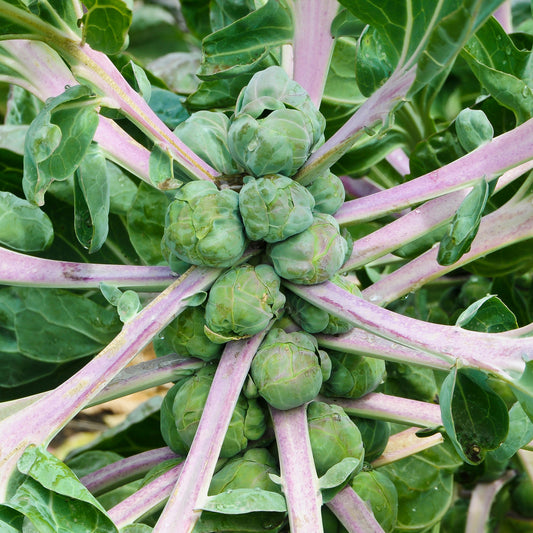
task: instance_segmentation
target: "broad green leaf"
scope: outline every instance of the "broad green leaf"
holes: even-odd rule
[[[369,96],[397,69],[417,65],[417,80],[414,87],[415,91],[429,82],[453,61],[467,40],[479,25],[484,22],[501,2],[501,0],[468,0],[460,2],[456,0],[387,0],[383,1],[369,0],[340,0],[341,4],[346,7],[359,19],[369,25],[360,38],[360,48],[356,64],[356,73],[359,86],[363,94]]]
[[[0,150],[8,150],[18,155],[23,155],[24,151],[24,147],[25,137],[28,130],[28,125],[14,125],[6,124],[4,125],[0,125]]]
[[[150,179],[153,185],[159,189],[167,190],[168,189],[174,189],[181,185],[180,181],[175,179],[174,176],[173,160],[169,153],[163,148],[156,144],[155,144],[150,154],[149,161],[149,169]]]
[[[26,196],[29,201],[38,205],[44,205],[44,195],[53,180],[63,180],[69,177],[77,169],[90,145],[98,124],[99,118],[95,108],[96,102],[89,88],[80,84],[69,88],[62,94],[48,101],[35,120],[31,124],[26,136],[25,147],[23,187]]]
[[[189,117],[189,114],[183,105],[184,98],[170,91],[162,89],[156,87],[152,87],[150,100],[148,102],[151,108],[158,116],[170,129],[174,130],[178,125]]]
[[[209,9],[210,0],[181,0],[180,5],[182,14],[184,18],[188,28],[195,37],[202,39],[211,33],[212,31],[209,18],[210,8]]]
[[[469,152],[492,140],[494,134],[494,130],[490,122],[484,112],[481,110],[464,109],[458,115],[455,122],[455,127],[458,139],[464,149]]]
[[[226,78],[249,72],[259,63],[268,57],[272,49],[286,43],[290,42],[293,34],[293,29],[291,13],[285,3],[281,1],[269,0],[264,6],[254,11],[245,17],[206,37],[202,43],[203,60],[198,75],[201,79],[214,78]]]
[[[152,265],[165,264],[161,251],[161,241],[163,236],[165,223],[165,216],[170,200],[167,194],[142,182],[139,186],[137,195],[127,215],[127,229],[132,244],[139,255],[146,264]]]
[[[110,212],[119,215],[126,215],[132,205],[137,192],[137,186],[134,182],[118,165],[106,160],[106,172],[108,179],[110,202]]]
[[[438,393],[438,389],[433,370],[430,368],[402,363],[387,362],[386,367],[387,375],[387,379],[384,384],[384,391],[388,394],[396,395],[427,402],[434,402]]]
[[[114,310],[102,307],[84,296],[70,293],[66,291],[52,289],[20,288],[15,290],[22,303],[21,308],[16,311],[14,325],[19,348],[22,355],[44,362],[65,362],[97,353],[113,339],[120,330],[120,325]]]
[[[122,50],[126,42],[127,34],[132,18],[132,13],[124,0],[85,0],[83,4],[87,7],[87,11],[82,18],[82,25],[83,37],[92,48],[107,54],[114,54]]]
[[[20,459],[18,465],[19,471],[28,476],[22,484],[17,489],[7,504],[27,517],[38,532],[45,533],[88,533],[96,531],[104,533],[116,533],[117,529],[100,504],[85,487],[64,464],[51,454],[43,449],[31,445],[24,453]]]
[[[437,256],[437,260],[440,265],[450,265],[454,263],[464,254],[470,250],[471,244],[477,233],[481,220],[489,195],[489,185],[485,179],[481,179],[472,189],[462,202],[454,216],[447,232],[441,240]]]
[[[359,470],[361,466],[361,462],[359,459],[351,457],[346,457],[338,463],[334,465],[326,471],[326,473],[319,478],[319,487],[321,491],[323,503],[326,503],[332,499],[333,499],[336,494],[345,487],[349,480],[357,470]]]
[[[519,123],[523,122],[533,116],[533,93],[532,86],[533,78],[531,72],[531,52],[517,49],[510,37],[495,19],[491,18],[485,23],[467,43],[462,53],[463,57],[486,90],[502,105],[513,111]]]
[[[507,436],[509,428],[509,416],[505,403],[487,384],[487,376],[480,371],[470,369],[458,371],[455,367],[443,382],[440,393],[440,399],[441,413],[444,427],[460,456],[469,464],[478,464],[483,461],[487,452],[498,448]]]
[[[495,333],[512,330],[518,327],[516,318],[510,310],[497,296],[491,295],[487,296],[473,303],[457,318],[456,325],[466,329],[488,333]]]
[[[76,235],[80,243],[92,253],[100,249],[106,240],[108,233],[108,220],[110,204],[110,196],[106,161],[100,149],[96,144],[91,144],[74,175],[74,195],[75,227]]]
[[[5,119],[5,125],[29,125],[37,115],[42,107],[42,103],[30,92],[16,85],[10,87],[8,107]],[[1,46],[0,48],[0,56],[1,54]]]
[[[286,512],[281,513],[279,512],[253,512],[240,515],[226,515],[207,511],[203,511],[199,520],[194,529],[194,533],[211,533],[218,532],[225,533],[229,532],[236,533],[248,533],[252,532],[273,533],[278,533],[282,530],[282,526],[286,524]]]
[[[22,530],[22,526],[24,515],[13,509],[5,505],[0,505],[0,530],[4,533],[18,533]]]
[[[30,11],[51,26],[55,27],[63,31],[67,28],[72,31],[78,34],[80,33],[77,22],[78,18],[77,13],[78,2],[74,0],[33,0],[28,3]]]
[[[52,224],[47,215],[38,207],[29,203],[27,200],[21,199],[11,193],[0,191],[0,244],[22,252],[26,252],[39,251],[47,248],[52,242],[54,235]]]
[[[208,497],[202,506],[202,510],[225,514],[242,514],[257,511],[285,512],[287,509],[285,498],[279,493],[268,491],[258,488],[252,489],[236,489],[230,490]]]
[[[247,15],[256,8],[254,0],[212,0],[210,3],[210,23],[212,31],[216,31]]]

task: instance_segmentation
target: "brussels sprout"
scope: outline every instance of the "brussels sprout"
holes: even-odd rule
[[[396,524],[398,512],[398,494],[394,483],[389,479],[387,475],[375,470],[361,472],[353,478],[351,484],[353,489],[361,498],[361,499],[369,504],[376,519],[386,532],[391,532],[394,528]]]
[[[511,494],[512,509],[522,516],[529,518],[533,518],[533,485],[528,475],[524,475],[519,478],[518,483],[513,488]]]
[[[290,292],[286,295],[287,301],[287,310],[293,320],[304,330],[310,333],[338,334],[348,332],[353,327],[349,322],[330,314],[299,297]],[[331,282],[355,295],[360,296],[361,293],[357,285],[345,276],[336,274],[331,278]]]
[[[349,398],[358,398],[372,391],[382,382],[385,375],[385,361],[376,358],[338,352],[331,350],[329,352],[332,364],[332,370],[330,378],[324,385],[324,394],[331,396],[335,396]]]
[[[390,423],[386,421],[362,418],[355,417],[351,416],[352,421],[356,424],[361,434],[365,451],[365,462],[371,462],[381,456],[386,447],[391,432]]]
[[[216,366],[209,365],[199,370],[195,375],[185,380],[175,393],[172,405],[172,413],[174,420],[176,434],[188,450],[194,438],[214,376]],[[265,417],[256,400],[248,400],[241,395],[234,410],[220,453],[220,457],[232,457],[247,447],[248,439],[255,440],[261,437],[265,429]],[[184,453],[182,450],[176,453]]]
[[[486,143],[492,140],[494,133],[493,127],[486,115],[482,110],[473,110],[468,108],[462,110],[458,115],[455,121],[455,127],[458,139],[462,147],[468,152],[472,151]]]
[[[212,478],[209,489],[209,495],[217,494],[229,490],[247,488],[258,488],[269,491],[281,493],[281,487],[273,482],[269,475],[270,474],[280,475],[276,467],[276,462],[266,448],[254,448],[246,451],[242,457],[235,457],[228,461]]]
[[[180,355],[186,355],[207,361],[212,360],[220,356],[223,346],[213,342],[207,337],[204,331],[205,321],[205,309],[202,305],[195,307],[188,307],[172,322],[163,330],[162,335],[170,348]]]
[[[331,215],[317,213],[311,226],[302,232],[281,242],[268,245],[267,251],[273,263],[276,273],[281,277],[300,284],[308,285],[320,283],[332,278],[344,262],[347,250],[347,241],[339,234],[339,225]]]
[[[238,207],[238,193],[229,189],[218,190],[214,183],[205,181],[194,181],[186,184],[176,192],[174,201],[168,207],[162,246],[167,246],[174,255],[187,263],[215,267],[227,267],[232,265],[243,255],[247,242]]]
[[[307,128],[306,118],[303,112],[293,109],[279,109],[269,114],[266,118],[256,119],[247,114],[242,114],[233,120],[228,131],[228,144],[232,156],[243,168],[251,174],[258,177],[277,173],[287,176],[292,176],[303,164],[307,159],[311,151],[313,140]]]
[[[213,111],[199,111],[194,113],[186,120],[178,125],[174,131],[175,135],[187,145],[193,152],[204,160],[222,174],[227,175],[236,174],[241,172],[241,170],[232,159],[228,147],[227,136],[228,138],[229,119],[224,113]]]
[[[259,393],[269,404],[278,409],[287,410],[303,404],[315,398],[320,390],[324,377],[322,372],[326,371],[326,380],[329,373],[329,359],[326,353],[319,351],[316,339],[305,332],[297,332],[287,333],[281,329],[275,328],[270,331],[254,358],[251,367],[251,375],[257,387]],[[325,368],[321,368],[321,360],[325,360]]]
[[[163,439],[168,446],[178,455],[186,455],[189,448],[177,431],[173,409],[174,399],[179,390],[188,379],[184,378],[174,384],[167,392],[163,400],[160,410],[160,428]]]
[[[310,440],[317,473],[320,477],[331,467],[348,457],[359,459],[362,467],[364,451],[361,435],[358,429],[341,407],[320,402],[311,402],[308,407],[307,414]]]
[[[244,178],[244,184],[239,195],[239,207],[247,235],[252,240],[258,240],[262,239],[269,243],[281,241],[306,229],[312,224],[313,220],[312,210],[314,206],[314,199],[307,189],[290,178],[278,174],[257,179],[250,177]]]
[[[278,316],[285,302],[285,296],[280,291],[280,280],[270,265],[263,265],[253,266],[246,264],[229,270],[218,278],[210,290],[206,306],[206,335],[215,342],[225,342],[231,339],[251,336],[263,330],[272,318]]]
[[[325,119],[313,103],[306,91],[296,82],[289,77],[283,68],[275,65],[255,74],[246,86],[242,89],[236,102],[235,115],[247,114],[257,119],[266,112],[284,108],[295,109],[302,111],[308,123],[308,127],[313,139],[313,150],[322,141],[325,125]]]
[[[315,200],[315,211],[332,215],[343,205],[345,198],[345,191],[344,186],[340,178],[328,170],[327,172],[314,179],[313,182],[306,186],[306,187],[313,196]]]

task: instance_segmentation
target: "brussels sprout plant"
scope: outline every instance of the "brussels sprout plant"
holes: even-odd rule
[[[0,0],[0,532],[208,533],[223,532],[330,533],[532,531],[533,484],[533,201],[533,29],[532,4],[524,0],[182,0]],[[120,423],[61,455],[52,441],[81,410],[162,385]],[[140,363],[134,357],[150,344],[156,357]]]

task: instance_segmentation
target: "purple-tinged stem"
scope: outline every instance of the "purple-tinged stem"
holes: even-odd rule
[[[8,250],[0,246],[0,283],[11,285],[25,285],[54,288],[96,288],[103,282],[124,287],[138,287],[142,288],[155,287],[164,287],[176,280],[176,276],[168,267],[160,266],[114,265],[69,262],[39,258]]]
[[[410,165],[409,158],[405,152],[401,148],[397,148],[387,155],[386,159],[391,166],[402,176],[406,176],[410,174]]]
[[[330,32],[330,28],[339,6],[337,0],[293,0],[292,8],[295,22],[293,42],[293,79],[304,88],[317,108],[319,107],[323,93],[334,43],[334,39]]]
[[[395,72],[388,80],[363,103],[349,120],[329,139],[319,148],[315,151],[294,177],[298,181],[304,185],[308,184],[318,175],[335,163],[353,144],[357,138],[365,129],[385,120],[394,107],[405,97],[415,78],[416,72],[414,67],[406,71],[400,70]]]
[[[318,285],[304,286],[285,283],[286,287],[302,298],[334,315],[344,319],[356,326],[392,341],[442,357],[450,363],[455,360],[461,366],[468,366],[482,369],[500,376],[505,379],[511,379],[507,372],[523,372],[525,365],[524,361],[533,357],[533,338],[514,338],[466,330],[453,326],[445,326],[414,319],[382,308],[342,289],[330,281]]]
[[[270,411],[273,421],[279,458],[282,486],[287,503],[291,533],[319,533],[323,532],[321,513],[322,498],[312,452],[308,429],[306,404],[289,410],[283,411],[270,407]]]
[[[362,291],[363,297],[379,305],[385,305],[410,292],[416,290],[425,284],[440,277],[453,270],[476,259],[509,245],[533,237],[533,207],[529,199],[506,205],[482,219],[477,235],[472,243],[470,251],[465,254],[452,265],[440,265],[437,261],[438,247],[434,247]]]
[[[250,367],[251,362],[266,332],[266,330],[248,339],[228,343],[224,350],[216,371],[193,442],[183,466],[181,475],[153,531],[163,533],[170,531],[178,533],[191,533],[200,516],[203,503],[207,497],[209,487],[226,433],[237,401]]]
[[[465,188],[429,201],[383,227],[358,240],[354,243],[352,255],[343,265],[340,272],[352,270],[385,255],[390,252],[434,229],[452,217],[466,195],[470,192],[471,188]],[[533,168],[533,161],[529,161],[503,174],[497,182],[495,190],[501,189]]]
[[[340,406],[349,415],[401,423],[421,427],[438,427],[442,425],[441,413],[439,405],[380,393],[370,393],[360,398],[356,399],[338,398],[333,398],[320,396],[319,401]]]
[[[138,519],[155,508],[165,500],[171,492],[183,468],[183,463],[180,463],[140,489],[109,510],[108,514],[118,529],[122,528]],[[167,531],[174,531],[173,528]]]
[[[122,459],[97,470],[79,479],[92,494],[98,495],[141,477],[152,468],[169,459],[175,459],[178,457],[168,446],[156,449],[147,451]]]
[[[512,17],[511,0],[505,0],[494,12],[493,16],[496,18],[504,30],[508,33],[512,33],[513,29],[512,21]]]
[[[465,533],[485,533],[487,530],[491,507],[497,494],[515,475],[514,470],[508,470],[498,479],[489,483],[478,483],[475,487],[472,492],[468,509],[467,518],[465,529]]]
[[[340,335],[330,335],[320,334],[316,335],[319,345],[324,348],[358,355],[374,357],[400,363],[406,362],[436,369],[447,370],[456,362],[453,360],[447,360],[440,356],[432,355],[424,351],[414,349],[389,340],[359,328],[354,328],[348,332]]]
[[[338,493],[326,505],[336,516],[349,533],[385,533],[385,532],[375,518],[372,512],[349,484]]]
[[[471,185],[477,180],[484,176],[489,179],[507,170],[533,159],[533,146],[530,141],[533,136],[533,118],[516,128],[497,137],[474,151],[447,165],[410,181],[365,197],[345,202],[335,215],[336,220],[342,225],[363,221],[399,211],[405,208]]]
[[[205,290],[214,282],[220,273],[220,269],[195,267],[190,269],[144,308],[139,314],[124,325],[121,331],[110,344],[103,349],[98,355],[67,381],[32,404],[0,422],[0,433],[2,437],[2,446],[0,450],[0,498],[4,498],[9,478],[25,448],[30,445],[47,445],[57,432],[103,389],[136,354],[150,342],[152,338],[182,311],[186,306],[186,298]]]
[[[129,85],[114,65],[106,55],[91,48],[86,44],[82,46],[74,45],[64,50],[69,57],[72,70],[76,77],[87,82],[96,87],[107,97],[113,100],[125,115],[153,139],[166,149],[183,169],[194,178],[206,180],[215,180],[220,174],[200,158],[181,141],[172,132],[152,110],[139,94]]]
[[[370,195],[380,191],[381,189],[379,188],[373,183],[364,177],[360,178],[353,178],[349,176],[339,176],[344,186],[346,193],[351,196],[358,198]]]

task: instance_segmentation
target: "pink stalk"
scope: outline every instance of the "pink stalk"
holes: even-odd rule
[[[349,484],[343,489],[331,500],[327,504],[328,508],[333,512],[349,533],[385,533],[385,532],[375,518],[372,512]]]
[[[25,448],[30,445],[47,445],[60,429],[96,396],[105,386],[161,330],[187,306],[186,298],[206,289],[214,282],[220,273],[219,269],[197,267],[189,270],[151,302],[134,318],[125,324],[122,330],[109,345],[84,367],[60,386],[37,400],[32,404],[0,422],[0,433],[3,439],[0,451],[0,498],[4,498],[9,478]]]
[[[275,432],[279,458],[282,486],[287,503],[291,533],[323,533],[323,528],[321,514],[322,499],[310,443],[306,409],[306,404],[286,411],[283,411],[270,407]]]
[[[511,33],[513,31],[512,22],[512,11],[511,0],[505,0],[495,11],[493,15],[498,21],[502,27],[507,33]]]
[[[144,452],[122,459],[97,470],[79,479],[90,492],[95,495],[103,493],[131,481],[141,477],[152,468],[164,461],[179,457],[167,447],[155,449]]]
[[[168,267],[159,266],[114,265],[68,262],[39,258],[8,250],[0,246],[0,283],[11,285],[25,285],[55,288],[86,288],[97,287],[103,282],[124,287],[163,287],[168,285],[177,278]]]
[[[293,79],[301,85],[308,93],[317,109],[321,101],[335,39],[331,36],[330,28],[339,6],[337,0],[294,0],[293,9],[295,25],[293,43],[293,56],[294,60],[293,73]]]
[[[456,360],[460,366],[473,366],[501,376],[505,379],[510,379],[508,372],[523,372],[525,365],[524,361],[533,357],[533,338],[516,338],[465,330],[455,326],[447,326],[429,323],[411,318],[382,308],[350,293],[330,282],[325,282],[319,285],[303,286],[286,283],[287,288],[308,301],[341,318],[345,319],[354,325],[389,340],[442,357],[448,361]]]
[[[266,332],[266,330],[246,340],[235,341],[227,344],[216,370],[199,425],[178,481],[153,531],[163,533],[170,531],[178,533],[191,533],[200,516],[203,503],[207,497],[209,487],[216,465],[226,432],[252,360]]]
[[[386,159],[389,163],[399,174],[403,176],[407,176],[410,172],[410,165],[409,158],[406,154],[401,148],[397,148],[387,155]]]
[[[435,279],[474,260],[513,243],[522,241],[533,237],[533,208],[531,201],[527,199],[515,204],[506,205],[483,218],[477,234],[471,246],[470,251],[453,264],[445,266],[437,263],[438,248],[434,247],[380,280],[363,291],[363,297],[379,305],[385,305]]]
[[[138,519],[155,508],[165,500],[171,492],[183,468],[183,463],[180,463],[137,491],[109,510],[108,514],[118,529],[122,528]]]
[[[518,127],[495,138],[493,140],[459,159],[445,166],[410,181],[371,195],[346,202],[336,213],[335,217],[339,224],[347,224],[370,219],[389,213],[393,213],[433,198],[474,184],[474,182],[484,176],[489,179],[520,164],[533,159],[533,147],[530,140],[533,136],[533,118]]]

